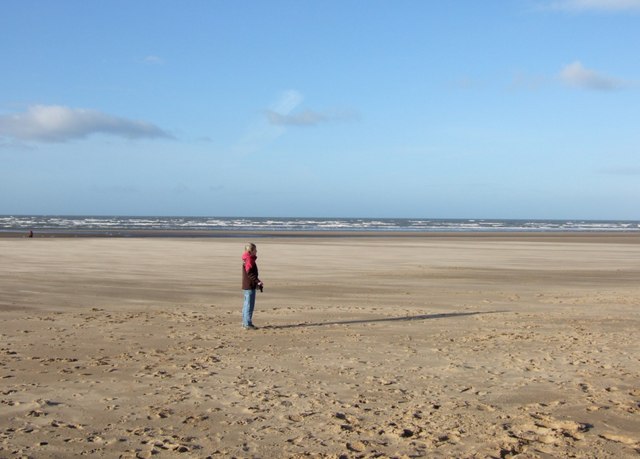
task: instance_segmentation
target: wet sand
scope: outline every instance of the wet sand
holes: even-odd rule
[[[254,321],[261,329],[247,332],[240,328],[240,257],[244,240],[235,237],[129,238],[0,238],[0,457],[316,457],[637,457],[640,452],[640,247],[638,234],[519,234],[298,237],[259,235],[256,240],[265,292],[258,295]]]

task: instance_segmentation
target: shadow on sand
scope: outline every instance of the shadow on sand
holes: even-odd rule
[[[394,317],[375,319],[362,319],[324,322],[310,323],[302,323],[286,325],[281,325],[265,326],[260,328],[267,330],[270,329],[274,330],[279,329],[285,329],[307,327],[315,327],[341,325],[367,324],[387,322],[397,322],[420,321],[427,320],[470,316],[488,314],[503,313],[509,311],[485,311],[487,312],[450,313],[428,314],[413,316]]]

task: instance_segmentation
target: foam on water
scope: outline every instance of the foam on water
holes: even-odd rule
[[[382,232],[404,231],[409,232],[487,232],[491,231],[508,232],[588,232],[603,231],[626,232],[640,232],[640,221],[543,220],[457,219],[412,219],[314,218],[184,217],[114,216],[0,216],[0,231],[6,232],[13,231],[65,232],[122,231],[148,230],[159,231],[277,231],[359,231]]]

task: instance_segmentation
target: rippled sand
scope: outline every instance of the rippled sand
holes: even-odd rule
[[[0,457],[300,457],[533,457],[636,457],[640,452],[640,246],[637,236],[483,236],[280,238],[260,237],[258,262],[266,288],[259,296],[254,319],[259,331],[241,330],[240,258],[243,239],[107,238],[0,239]]]

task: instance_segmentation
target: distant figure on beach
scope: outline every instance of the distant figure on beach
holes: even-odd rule
[[[34,234],[32,230],[29,232],[29,236],[27,237],[32,238],[34,237]]]
[[[262,293],[264,285],[257,275],[259,275],[256,261],[257,257],[257,249],[256,245],[252,243],[248,243],[242,256],[243,263],[242,268],[242,287],[244,295],[244,301],[242,313],[242,325],[245,330],[256,329],[252,321],[256,297],[256,289],[259,289]]]

